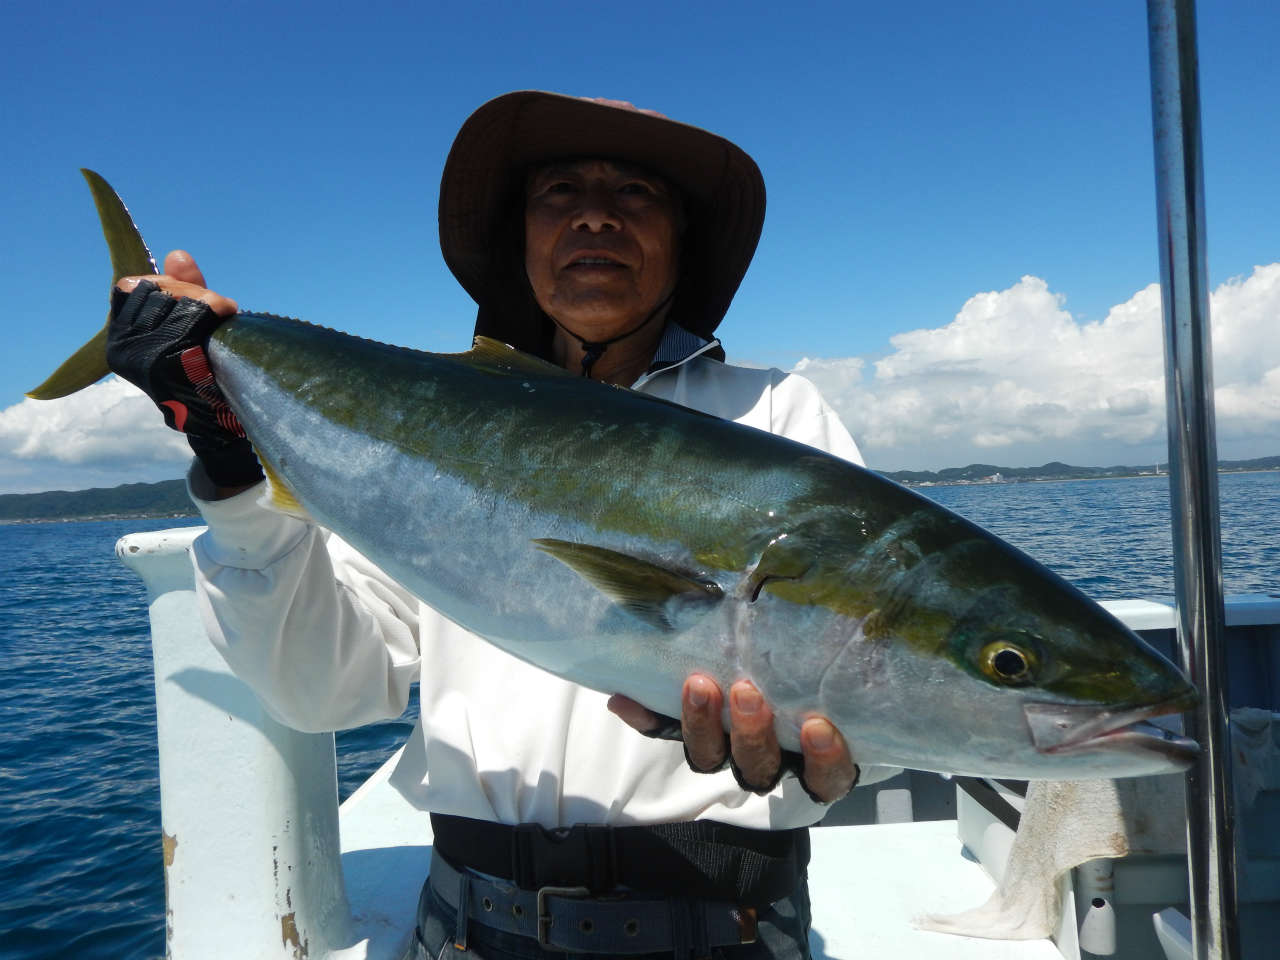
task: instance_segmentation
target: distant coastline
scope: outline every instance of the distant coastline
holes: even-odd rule
[[[154,483],[132,483],[109,488],[97,488],[75,491],[52,491],[37,493],[0,495],[0,523],[33,523],[57,521],[144,518],[182,518],[198,515],[188,496],[184,479],[176,479]]]
[[[1041,466],[1017,468],[985,464],[972,464],[964,467],[948,468],[938,471],[880,471],[886,476],[906,486],[925,486],[1058,481],[1109,478],[1136,478],[1168,475],[1168,463],[1140,465],[1120,465],[1105,467],[1081,467],[1058,462],[1051,462]],[[1272,471],[1280,469],[1280,455],[1246,460],[1219,461],[1218,468],[1220,473]]]
[[[133,483],[110,488],[19,494],[0,494],[0,524],[136,518],[185,518],[199,515],[187,496],[185,480],[176,479],[154,483]],[[1169,465],[1161,463],[1136,466],[1080,467],[1052,461],[1039,467],[1014,468],[988,464],[977,464],[934,471],[878,471],[888,478],[910,487],[1062,481],[1108,478],[1135,478],[1167,475]],[[1219,473],[1280,471],[1280,455],[1253,459],[1219,462]]]

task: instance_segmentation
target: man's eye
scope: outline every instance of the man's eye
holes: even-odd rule
[[[623,184],[618,191],[625,194],[638,195],[654,195],[656,192],[652,186],[642,181],[634,181]]]
[[[534,191],[533,196],[560,196],[574,194],[577,190],[577,185],[571,180],[565,179],[563,180],[551,180],[537,186]]]

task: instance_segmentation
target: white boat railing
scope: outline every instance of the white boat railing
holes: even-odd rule
[[[235,957],[390,959],[401,957],[411,933],[418,885],[427,872],[431,835],[428,815],[396,800],[398,793],[371,789],[389,773],[389,764],[343,804],[343,827],[340,832],[334,736],[296,732],[272,719],[246,685],[233,676],[207,638],[197,607],[188,547],[201,528],[188,527],[124,537],[117,546],[117,556],[144,579],[148,592],[155,676],[165,882],[167,957],[189,960]],[[368,807],[366,817],[347,817],[347,810]]]

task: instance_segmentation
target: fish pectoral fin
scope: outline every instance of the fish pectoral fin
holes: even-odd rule
[[[267,482],[267,487],[259,498],[259,503],[277,512],[308,522],[315,522],[308,511],[303,507],[290,487],[283,480],[276,469],[264,458],[258,448],[253,448],[263,469]]]
[[[674,619],[681,609],[689,606],[710,605],[723,597],[720,587],[643,559],[602,547],[551,539],[534,539],[535,546],[568,566],[630,614],[663,631],[673,630]]]
[[[474,366],[503,373],[522,373],[559,376],[573,376],[564,368],[522,351],[501,341],[483,336],[475,336],[471,350],[459,356]]]
[[[782,581],[792,582],[801,580],[813,565],[812,556],[799,539],[784,533],[775,538],[765,547],[756,563],[747,573],[742,590],[752,603],[757,600],[761,591],[769,582]]]

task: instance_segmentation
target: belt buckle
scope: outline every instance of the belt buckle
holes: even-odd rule
[[[537,929],[537,942],[544,948],[551,948],[551,943],[549,938],[552,919],[548,912],[546,898],[550,896],[578,899],[586,899],[590,897],[590,889],[584,886],[543,886],[536,891]]]

